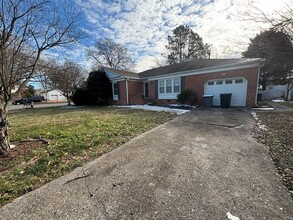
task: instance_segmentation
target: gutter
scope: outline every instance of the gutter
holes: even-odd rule
[[[262,68],[265,64],[266,59],[261,59],[260,61],[260,65],[258,69],[258,75],[257,82],[257,86],[255,98],[255,105],[257,105],[257,99],[259,86],[260,72],[261,66]]]

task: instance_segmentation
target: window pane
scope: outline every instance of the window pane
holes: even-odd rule
[[[223,83],[223,81],[217,81],[216,84],[218,85],[222,85]]]
[[[174,86],[174,93],[179,93],[180,91],[180,86]]]
[[[232,80],[226,80],[225,84],[232,84]]]
[[[173,92],[175,93],[179,93],[180,91],[180,80],[177,78],[175,78],[174,81],[174,85]]]
[[[172,81],[173,80],[170,79],[166,80],[166,93],[172,93]]]
[[[165,93],[164,82],[165,81],[161,80],[159,82],[159,93]]]
[[[180,79],[176,78],[174,80],[174,86],[179,86],[180,84],[179,80]]]
[[[208,85],[214,85],[214,81],[210,81],[209,80]]]
[[[114,95],[118,95],[118,84],[116,83],[113,84],[114,90]]]
[[[145,98],[148,98],[149,91],[148,87],[148,83],[145,83],[144,86],[144,90],[145,88],[144,92]]]
[[[234,83],[243,83],[243,79],[238,79],[234,81],[236,82]]]

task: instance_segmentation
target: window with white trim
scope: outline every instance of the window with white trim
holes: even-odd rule
[[[166,82],[166,93],[172,93],[172,80],[171,79],[167,79]]]
[[[177,78],[171,78],[160,80],[158,82],[159,89],[158,90],[158,98],[161,99],[176,99],[178,94],[180,93],[181,89],[181,84],[180,77],[175,77]]]
[[[118,96],[119,92],[118,83],[116,82],[114,83],[112,83],[113,98],[113,100],[118,100]]]
[[[159,93],[165,93],[165,84],[164,80],[160,80],[159,83]]]
[[[173,92],[175,93],[179,93],[180,91],[180,79],[179,78],[175,78],[174,81]]]

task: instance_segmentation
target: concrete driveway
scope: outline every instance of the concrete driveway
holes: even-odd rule
[[[201,219],[227,219],[226,215],[228,211],[241,219],[293,219],[293,202],[283,186],[265,147],[255,141],[252,137],[254,122],[247,110],[228,110],[212,109],[210,110],[196,110],[188,113],[135,138],[123,146],[48,184],[15,200],[0,209],[0,218],[5,219]]]

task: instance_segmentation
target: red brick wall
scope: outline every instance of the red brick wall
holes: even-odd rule
[[[143,88],[143,84],[142,82],[132,81],[128,81],[128,96],[129,104],[144,104],[143,94],[144,94]],[[112,104],[119,105],[125,105],[127,104],[126,91],[126,81],[119,81],[119,100],[112,100]]]
[[[128,85],[129,103],[130,105],[137,104],[144,104],[144,97],[143,99],[144,91],[144,83],[142,82],[132,81],[128,81]]]
[[[197,93],[197,104],[202,105],[202,97],[204,93],[204,85],[208,80],[217,79],[228,78],[241,77],[245,78],[248,82],[247,98],[246,101],[247,106],[251,107],[255,106],[256,102],[256,96],[258,80],[258,75],[259,67],[250,68],[220,72],[211,73],[207,74],[202,74],[190,76],[185,76],[184,79],[185,89],[189,88],[193,90]],[[154,99],[157,104],[161,105],[165,104],[176,103],[176,99],[170,100],[155,100],[155,81],[151,81],[149,84],[149,93],[150,99]],[[153,84],[150,83],[153,82]]]
[[[155,97],[155,81],[151,81],[148,83],[149,89],[149,99],[154,102],[155,100],[156,102]]]
[[[125,81],[119,81],[119,98],[118,100],[114,100],[113,99],[112,104],[119,105],[126,105],[126,94],[125,85]]]

